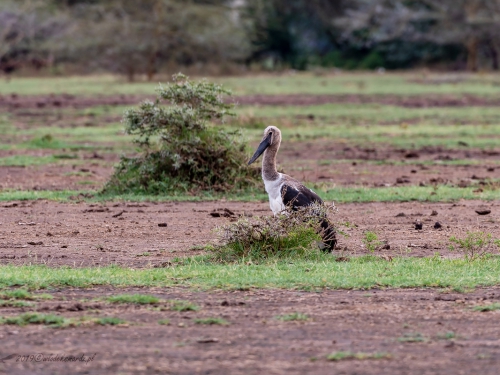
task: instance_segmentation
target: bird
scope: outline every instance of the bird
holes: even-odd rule
[[[268,126],[264,131],[263,137],[254,154],[248,162],[248,166],[254,162],[263,154],[262,165],[262,176],[266,191],[269,197],[270,207],[274,215],[285,212],[288,207],[295,211],[314,204],[323,205],[323,200],[313,191],[297,180],[283,173],[278,172],[276,166],[276,157],[282,141],[281,131],[275,126]],[[335,230],[323,213],[319,218],[324,246],[323,250],[330,251],[334,249],[336,242]]]

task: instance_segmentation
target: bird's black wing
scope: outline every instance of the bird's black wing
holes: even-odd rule
[[[323,204],[322,200],[316,193],[301,184],[298,189],[284,183],[281,189],[281,194],[283,203],[286,207],[290,207],[294,210],[296,210],[300,207],[308,206],[314,203]]]

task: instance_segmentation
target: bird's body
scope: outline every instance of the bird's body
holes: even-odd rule
[[[305,207],[314,204],[323,204],[323,200],[313,191],[305,186],[300,182],[285,174],[277,172],[276,163],[276,156],[281,143],[281,131],[276,127],[270,126],[265,129],[263,138],[256,152],[249,162],[250,165],[253,162],[263,153],[262,168],[262,177],[269,197],[270,207],[274,215],[280,214],[288,208],[296,211],[301,207]],[[320,221],[324,242],[332,251],[336,243],[335,235],[335,231],[328,221],[326,217],[320,217]]]
[[[307,206],[314,203],[323,204],[322,200],[315,192],[308,188],[298,181],[283,173],[278,173],[278,178],[274,180],[267,180],[263,177],[266,191],[269,197],[270,207],[275,215],[280,213],[290,207],[295,210],[302,206]]]

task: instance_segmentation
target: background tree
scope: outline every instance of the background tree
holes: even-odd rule
[[[67,15],[62,12],[56,12],[41,1],[34,0],[30,1],[17,1],[3,0],[0,9],[0,70],[7,74],[11,73],[25,65],[30,65],[38,69],[44,66],[50,65],[52,61],[52,54],[47,42],[64,31],[69,22]]]

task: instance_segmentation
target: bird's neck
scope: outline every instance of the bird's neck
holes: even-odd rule
[[[262,176],[264,180],[270,181],[274,181],[279,178],[279,174],[276,167],[276,156],[279,148],[279,144],[275,145],[277,146],[271,145],[264,153],[262,163]]]

